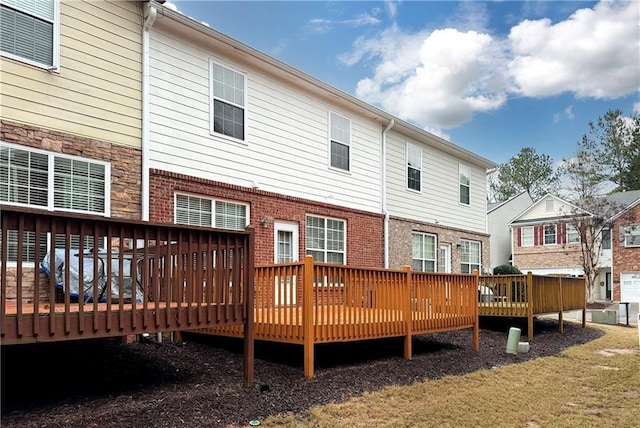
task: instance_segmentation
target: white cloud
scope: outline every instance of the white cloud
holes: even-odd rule
[[[580,9],[566,20],[553,24],[548,19],[526,20],[514,26],[507,38],[500,38],[485,29],[487,22],[485,10],[472,4],[460,9],[455,25],[442,29],[405,32],[394,23],[371,38],[361,37],[355,40],[350,51],[344,53],[338,58],[346,65],[364,64],[370,66],[371,74],[358,82],[356,89],[357,96],[419,126],[445,130],[458,126],[471,119],[474,113],[493,111],[503,106],[510,96],[544,97],[572,91],[577,97],[612,98],[638,92],[640,79],[640,43],[638,22],[640,13],[637,3],[601,2],[592,9]],[[575,116],[570,106],[553,118],[554,122]]]
[[[637,91],[640,77],[640,52],[638,23],[640,12],[637,2],[614,2],[602,1],[592,9],[580,9],[566,20],[553,25],[547,18],[533,21],[526,20],[512,28],[509,37],[514,58],[509,65],[509,72],[517,86],[517,92],[528,97],[545,97],[571,91],[578,97],[589,97],[601,99],[615,98]]]
[[[636,102],[638,103],[634,103],[633,108],[633,113],[640,114],[640,102]]]
[[[182,13],[178,10],[177,5],[176,5],[173,3],[168,1],[164,3],[163,6],[169,9],[174,11]]]
[[[381,20],[375,17],[379,12],[379,9],[374,9],[371,13],[367,13],[356,16],[355,18],[342,20],[331,20],[319,18],[310,19],[308,23],[312,31],[322,33],[330,31],[333,27],[337,26],[360,27],[380,24]]]

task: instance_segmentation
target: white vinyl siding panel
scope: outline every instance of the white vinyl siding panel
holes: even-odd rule
[[[406,150],[407,138],[397,133],[392,128],[387,137],[387,193],[388,197],[387,206],[390,214],[402,218],[433,223],[437,221],[440,225],[459,228],[485,234],[487,229],[486,210],[485,170],[466,161],[463,163],[469,167],[471,176],[470,205],[460,205],[459,200],[459,169],[460,159],[428,145],[409,139],[409,143],[422,148],[422,186],[421,193],[407,191],[407,179]]]
[[[351,170],[349,175],[329,168],[328,135],[330,105],[273,77],[234,63],[227,58],[194,44],[181,41],[177,36],[165,33],[160,25],[152,30],[150,60],[151,73],[150,90],[150,167],[246,187],[257,183],[260,189],[297,197],[376,212],[380,211],[380,164],[381,126],[348,111],[351,122]],[[210,135],[209,98],[209,59],[220,62],[246,74],[246,135],[243,145],[224,136]]]
[[[63,1],[60,5],[60,68],[58,73],[47,73],[16,61],[4,60],[0,72],[0,79],[3,83],[2,96],[2,114],[4,119],[109,142],[137,147],[141,145],[141,27],[136,2],[108,1]]]
[[[576,208],[562,202],[554,199],[554,210],[550,212],[546,210],[546,199],[541,199],[522,215],[517,218],[517,220],[530,220],[548,218],[571,214],[575,212]]]

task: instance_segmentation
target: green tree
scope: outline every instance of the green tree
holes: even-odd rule
[[[554,192],[557,187],[559,180],[559,172],[554,169],[552,160],[547,154],[538,154],[534,148],[528,147],[524,147],[517,155],[513,157],[507,162],[499,166],[497,172],[497,178],[490,185],[490,193],[492,193],[494,201],[504,201],[524,191],[528,192],[534,200],[538,199],[548,192]]]

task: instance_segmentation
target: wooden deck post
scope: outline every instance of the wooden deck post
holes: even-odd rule
[[[563,334],[563,291],[562,276],[558,276],[559,295],[559,299],[560,307],[558,318],[559,326],[558,325],[559,333]]]
[[[314,260],[312,255],[306,255],[304,261],[304,273],[303,296],[303,320],[303,335],[304,357],[304,376],[311,379],[314,375],[314,330],[313,309],[314,311],[313,294]]]
[[[530,270],[527,274],[527,309],[528,331],[527,336],[528,340],[532,340],[533,336],[533,314],[534,310],[533,305],[533,275]]]
[[[473,269],[473,274],[475,277],[473,290],[472,288],[471,293],[471,304],[474,309],[473,314],[474,318],[474,322],[472,342],[472,346],[475,352],[479,352],[479,302],[476,302],[477,298],[477,292],[479,285],[479,272],[477,269]]]
[[[405,273],[404,296],[404,310],[405,328],[404,353],[405,359],[410,360],[412,359],[412,311],[411,296],[412,274],[411,267],[406,264],[403,268]]]
[[[244,268],[245,272],[243,284],[244,292],[244,306],[246,311],[244,329],[244,386],[249,387],[253,385],[254,381],[254,361],[255,339],[255,329],[254,316],[255,312],[254,273],[255,262],[254,245],[255,232],[253,228],[246,228],[251,232],[248,237],[248,243],[245,256],[245,264]]]

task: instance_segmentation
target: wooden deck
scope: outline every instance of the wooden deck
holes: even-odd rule
[[[314,344],[375,339],[389,337],[405,337],[404,354],[407,359],[412,357],[411,339],[412,335],[473,328],[472,348],[479,350],[478,334],[477,275],[464,275],[412,272],[408,267],[403,270],[389,270],[314,263],[312,256],[307,256],[304,262],[255,267],[255,283],[254,336],[260,340],[300,344],[304,346],[304,375],[313,378],[314,368]],[[196,332],[204,334],[238,337],[244,337],[243,326],[214,326]]]
[[[479,285],[486,287],[491,290],[491,294],[484,294],[488,297],[485,301],[481,295],[479,306],[479,315],[489,317],[502,317],[527,318],[529,341],[534,337],[533,322],[534,317],[547,314],[558,314],[559,320],[559,331],[562,332],[563,324],[563,311],[582,311],[582,323],[585,327],[586,303],[586,286],[584,278],[533,275],[529,273],[525,275],[507,275],[479,276]]]
[[[37,210],[0,205],[0,345],[9,345],[122,336],[171,331],[178,332],[220,325],[245,326],[249,331],[245,338],[245,385],[253,383],[253,309],[253,299],[254,235],[252,230],[236,231],[179,226]]]

